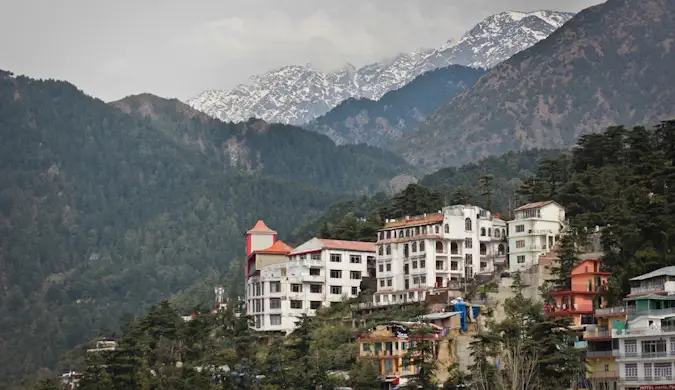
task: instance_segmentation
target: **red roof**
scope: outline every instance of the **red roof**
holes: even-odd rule
[[[269,228],[263,221],[264,220],[258,220],[254,227],[247,231],[248,234],[255,233],[262,233],[277,234],[277,232]]]
[[[397,220],[385,224],[383,229],[394,228],[412,226],[432,224],[444,221],[444,214],[440,213],[430,215],[421,217]]]
[[[530,209],[534,209],[543,207],[550,204],[555,203],[554,201],[550,200],[549,201],[545,201],[530,203],[519,207],[514,210],[515,211],[520,211]]]
[[[376,244],[371,242],[349,241],[341,240],[323,239],[319,239],[323,245],[324,249],[336,249],[356,251],[369,252],[376,252]]]
[[[254,253],[259,254],[287,254],[291,252],[293,248],[282,241],[278,240],[271,246],[267,248],[262,250],[254,251]]]

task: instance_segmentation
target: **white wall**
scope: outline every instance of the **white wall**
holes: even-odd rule
[[[540,216],[536,217],[516,219],[508,222],[509,242],[509,267],[511,272],[526,270],[538,263],[539,256],[548,252],[557,241],[565,216],[564,209],[556,204],[552,203],[545,206],[540,209]],[[524,257],[524,261],[518,262],[518,256]],[[518,248],[518,242],[523,242],[524,246]],[[520,217],[520,213],[516,213],[516,218]],[[517,228],[522,225],[522,229]]]

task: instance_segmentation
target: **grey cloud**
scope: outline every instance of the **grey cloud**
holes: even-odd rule
[[[460,35],[486,16],[506,10],[533,11],[541,8],[576,12],[600,0],[569,0],[563,3],[552,0],[343,0],[337,1],[315,0],[118,0],[111,2],[92,0],[5,0],[2,7],[3,21],[0,26],[0,68],[34,77],[67,79],[94,96],[108,101],[139,92],[149,92],[168,97],[189,98],[206,89],[226,89],[247,81],[248,77],[283,65],[311,63],[324,70],[336,69],[349,62],[357,66],[421,47],[434,47]]]

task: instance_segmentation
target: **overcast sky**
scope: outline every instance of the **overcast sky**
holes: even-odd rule
[[[0,7],[0,68],[33,77],[67,79],[89,94],[107,101],[142,92],[149,92],[166,97],[189,98],[206,89],[227,89],[247,81],[248,77],[283,65],[311,63],[323,70],[336,69],[348,61],[358,66],[420,47],[437,47],[452,38],[456,38],[486,16],[506,10],[530,11],[544,9],[576,12],[602,0],[387,0],[27,0],[2,0]]]

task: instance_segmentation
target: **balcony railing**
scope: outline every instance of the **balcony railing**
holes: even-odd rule
[[[672,375],[666,375],[664,376],[641,376],[625,377],[623,381],[626,382],[657,382],[672,381],[673,377]]]
[[[610,329],[587,329],[587,331],[583,333],[584,338],[587,339],[592,338],[611,337],[612,333]]]
[[[666,358],[675,355],[675,353],[666,351],[652,352],[629,352],[614,350],[612,355],[618,358],[627,359],[649,359]]]
[[[664,288],[664,284],[655,284],[657,285],[641,286],[635,287],[631,287],[631,294],[635,294],[648,293],[658,291],[663,291],[665,287]]]
[[[612,350],[609,350],[605,351],[586,351],[586,356],[589,357],[593,358],[602,357],[609,357],[613,356],[613,352]]]
[[[670,333],[675,332],[675,326],[666,326],[662,327],[648,327],[638,328],[616,329],[612,329],[612,336],[615,337],[638,336],[647,335],[660,335],[666,333]]]
[[[635,311],[635,307],[619,306],[617,307],[603,308],[599,308],[595,310],[596,315],[605,315],[618,314],[616,315],[629,314]]]
[[[609,380],[618,379],[620,375],[618,371],[598,371],[596,372],[592,372],[587,375],[588,379],[593,380]]]

